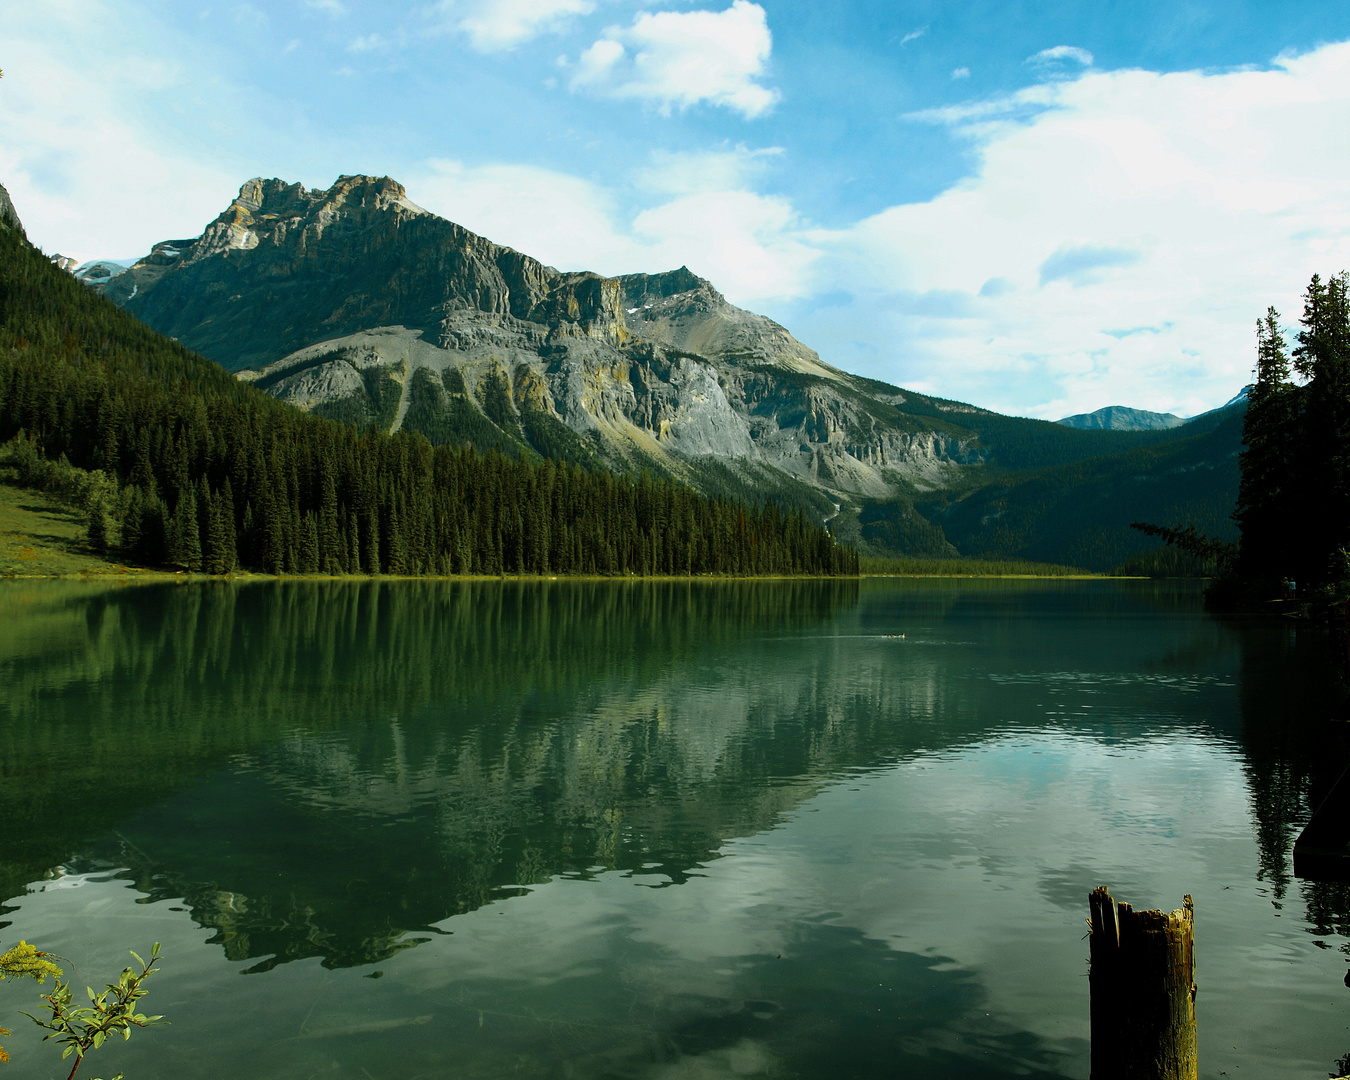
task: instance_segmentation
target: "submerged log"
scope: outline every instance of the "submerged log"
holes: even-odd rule
[[[1091,1080],[1197,1080],[1192,897],[1185,896],[1183,907],[1168,914],[1155,910],[1134,912],[1128,903],[1116,903],[1104,886],[1090,893]]]

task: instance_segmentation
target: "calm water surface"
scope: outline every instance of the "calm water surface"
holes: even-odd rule
[[[116,587],[0,582],[0,941],[27,939],[78,961],[77,984],[112,978],[129,948],[164,941],[166,958],[148,1001],[173,1022],[91,1057],[94,1074],[186,1078],[641,1077],[1088,1077],[1087,892],[1100,883],[1139,907],[1196,902],[1201,1076],[1323,1078],[1350,1049],[1348,889],[1291,879],[1291,840],[1347,757],[1329,722],[1325,639],[1318,631],[1204,615],[1195,589],[1144,582],[862,582],[835,583],[314,583]],[[0,983],[0,1023],[12,1027],[10,1080],[66,1073],[17,1011],[37,1002],[33,984]]]

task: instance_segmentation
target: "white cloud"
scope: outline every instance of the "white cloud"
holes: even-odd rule
[[[954,69],[951,73],[951,77],[953,80],[957,80],[969,78],[971,73],[969,67],[961,67]]]
[[[329,146],[267,125],[285,110],[257,87],[229,83],[229,54],[158,22],[148,6],[127,17],[125,0],[52,0],[8,13],[0,130],[0,172],[35,243],[81,258],[142,255],[155,240],[196,235],[229,201],[243,179],[259,173],[321,183],[357,168],[398,175],[417,203],[560,267],[615,273],[690,265],[735,302],[772,315],[836,365],[922,390],[1051,418],[1117,403],[1187,414],[1226,401],[1251,372],[1253,320],[1272,302],[1294,323],[1308,276],[1350,267],[1350,144],[1326,134],[1350,129],[1350,43],[1327,45],[1264,70],[1166,73],[1093,70],[907,119],[943,125],[970,148],[974,172],[932,200],[894,206],[832,232],[815,227],[787,197],[767,194],[767,175],[811,166],[774,150],[726,145],[650,154],[627,174],[598,180],[518,163],[435,162],[413,170],[374,144],[335,137]],[[602,36],[617,59],[595,56],[601,93],[654,74],[636,66],[642,43],[626,30]],[[717,20],[738,8],[684,14]]]
[[[735,0],[725,11],[641,12],[629,28],[613,27],[581,54],[571,71],[570,85],[573,90],[585,90],[609,97],[653,102],[664,113],[705,102],[732,109],[751,119],[764,113],[779,100],[779,92],[762,85],[773,44],[764,9],[749,0]]]
[[[1051,85],[1036,85],[1014,93],[993,98],[937,107],[904,114],[901,119],[948,126],[960,134],[976,140],[987,135],[992,130],[981,125],[988,123],[1031,117],[1053,105],[1056,88]]]
[[[663,195],[681,196],[722,191],[748,191],[772,161],[781,157],[783,150],[778,147],[751,149],[739,145],[731,150],[685,152],[652,151],[648,165],[636,170],[632,179],[641,190]]]
[[[1045,49],[1027,58],[1026,62],[1041,79],[1056,80],[1076,77],[1093,64],[1093,54],[1085,49],[1076,46],[1061,45]]]
[[[366,35],[355,38],[347,47],[347,51],[357,53],[379,51],[385,51],[391,47],[390,41],[376,31]]]
[[[323,12],[334,18],[346,15],[346,6],[339,0],[304,0],[304,6],[309,9]]]
[[[232,18],[238,25],[251,27],[256,30],[266,26],[268,22],[268,17],[263,11],[250,4],[237,5],[232,11]]]
[[[467,35],[475,50],[487,53],[511,49],[544,33],[558,30],[573,18],[589,14],[595,10],[595,0],[438,0],[429,9],[442,25]]]
[[[1089,244],[1062,247],[1048,256],[1039,268],[1039,285],[1044,286],[1050,282],[1064,280],[1075,286],[1095,284],[1103,279],[1103,273],[1111,268],[1128,266],[1140,261],[1140,253],[1123,248],[1103,247]]]
[[[5,103],[0,112],[0,179],[9,191],[33,243],[80,259],[133,257],[148,252],[147,226],[157,231],[153,239],[194,236],[228,204],[242,177],[200,154],[190,123],[171,111],[183,127],[155,126],[154,108],[167,103],[170,110],[194,108],[206,79],[217,104],[247,112],[243,104],[209,80],[184,51],[168,44],[151,17],[138,20],[133,34],[125,32],[120,9],[92,0],[53,2],[7,12],[5,77],[0,87]]]
[[[417,204],[492,240],[564,269],[612,269],[623,264],[632,243],[617,231],[617,211],[613,194],[593,182],[556,171],[531,166],[492,164],[473,167],[450,159],[434,159],[405,179],[409,196]]]
[[[733,191],[692,194],[638,214],[633,229],[648,245],[650,250],[661,257],[660,266],[685,264],[714,283],[731,301],[744,305],[760,301],[802,298],[809,292],[811,267],[821,258],[820,233],[804,223],[787,199]]]
[[[929,27],[925,25],[907,33],[901,39],[899,45],[903,47],[912,41],[916,40],[925,35]]]
[[[1037,64],[1048,64],[1066,61],[1071,61],[1085,67],[1092,65],[1094,57],[1092,53],[1079,47],[1063,45],[1042,50],[1028,58],[1028,63]]]
[[[1279,60],[1273,70],[1159,73],[1136,70],[1089,73],[994,100],[923,116],[971,140],[980,165],[974,174],[928,202],[895,206],[860,223],[830,247],[830,278],[814,287],[850,291],[852,304],[809,314],[789,325],[838,364],[859,367],[904,385],[1049,417],[1120,403],[1187,414],[1221,403],[1247,379],[1253,363],[1251,323],[1273,302],[1292,323],[1299,310],[1297,297],[1312,272],[1332,273],[1350,264],[1350,146],[1324,136],[1350,126],[1350,42]],[[1120,327],[1154,327],[1151,333],[1121,334]]]

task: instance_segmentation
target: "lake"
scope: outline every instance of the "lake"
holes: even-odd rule
[[[145,1004],[173,1022],[91,1055],[83,1076],[392,1078],[1088,1077],[1087,893],[1102,883],[1136,907],[1175,908],[1194,895],[1201,1076],[1324,1078],[1350,1049],[1350,888],[1291,878],[1291,841],[1347,760],[1345,742],[1331,723],[1326,634],[1284,622],[1206,615],[1197,587],[1183,582],[866,580],[821,582],[217,582],[128,586],[56,581],[0,581],[0,941],[29,940],[75,961],[75,985],[112,980],[129,950],[164,942],[164,962]],[[17,1011],[38,1003],[32,982],[0,984],[10,1080],[66,1075],[57,1053]]]

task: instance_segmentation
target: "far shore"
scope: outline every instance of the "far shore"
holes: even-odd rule
[[[636,581],[667,582],[850,580],[876,579],[989,580],[1140,580],[1047,565],[1043,568],[1014,560],[992,561],[989,571],[981,571],[980,560],[935,560],[940,566],[930,571],[913,565],[921,560],[871,560],[875,563],[909,564],[900,569],[878,568],[863,571],[856,578],[810,575],[665,575],[661,576],[529,574],[451,575],[270,574],[248,571],[217,575],[136,566],[90,550],[85,539],[86,525],[83,515],[39,491],[0,482],[0,579],[110,581],[124,584],[157,582],[364,581]]]

